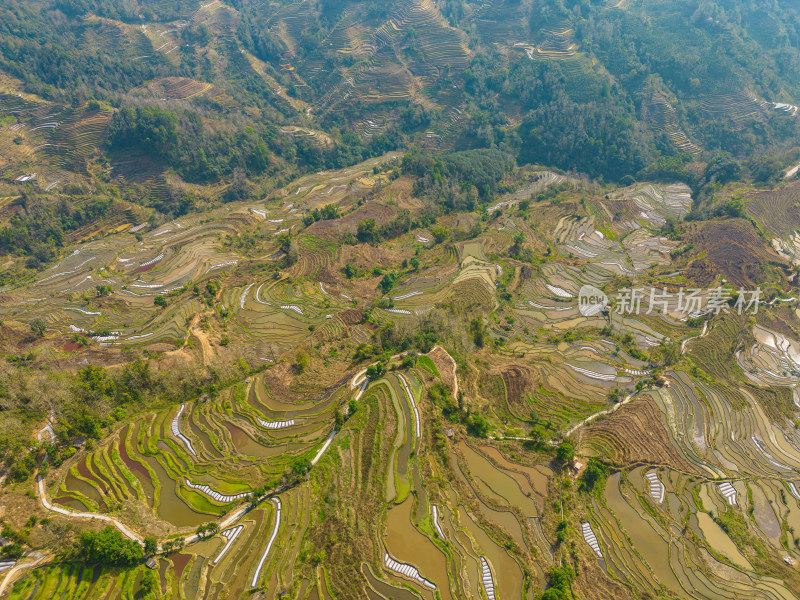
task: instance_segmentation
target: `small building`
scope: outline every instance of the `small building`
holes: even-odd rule
[[[149,557],[145,563],[145,566],[150,569],[156,569],[158,566],[158,564],[154,557]]]
[[[74,448],[78,449],[82,448],[87,441],[89,439],[85,436],[78,436],[73,440],[72,445]]]
[[[782,558],[787,565],[792,566],[796,563],[795,559],[792,557],[787,555]]]

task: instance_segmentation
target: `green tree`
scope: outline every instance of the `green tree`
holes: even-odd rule
[[[488,435],[490,428],[488,421],[481,415],[474,414],[467,418],[467,429],[469,433],[477,437],[486,438]]]
[[[141,586],[141,591],[144,597],[148,599],[154,599],[161,593],[159,580],[155,571],[147,568],[143,573],[140,586]]]
[[[208,523],[197,526],[196,533],[200,539],[206,539],[211,537],[216,534],[219,530],[219,525],[216,523]]]
[[[310,364],[310,356],[306,351],[302,349],[298,349],[296,356],[296,364],[298,372],[303,373]]]
[[[142,561],[143,557],[143,548],[138,542],[125,538],[118,530],[111,526],[98,531],[87,530],[80,533],[76,543],[76,552],[79,558],[91,564],[99,564],[119,566],[132,566]]]
[[[562,465],[571,462],[575,456],[575,452],[574,448],[570,443],[566,442],[562,442],[558,447],[556,454],[557,459]]]
[[[479,347],[483,347],[486,341],[486,337],[485,326],[480,320],[476,318],[471,321],[470,326],[470,332],[473,338],[475,345]]]
[[[304,475],[310,471],[312,466],[309,458],[301,456],[295,458],[291,463],[291,469],[294,474],[298,476]]]
[[[371,219],[362,220],[358,222],[356,236],[359,242],[366,243],[371,243],[377,241],[377,234],[375,220],[370,218]]]
[[[145,554],[149,555],[153,555],[157,552],[158,546],[157,541],[155,537],[144,537],[144,550]]]
[[[389,292],[393,288],[395,284],[398,276],[394,273],[386,273],[383,277],[379,283],[379,287],[382,293],[385,294]]]
[[[30,323],[30,327],[31,331],[39,337],[43,337],[46,329],[46,325],[44,321],[40,318],[34,318]]]
[[[607,468],[600,462],[593,458],[591,458],[581,478],[581,489],[587,492],[592,492],[598,484],[600,484],[605,478],[607,474]]]
[[[434,238],[435,243],[438,244],[443,242],[449,238],[450,234],[449,228],[443,225],[435,225],[430,228],[430,231]]]
[[[154,305],[160,307],[165,308],[168,306],[168,302],[166,298],[162,295],[157,295],[154,299]]]

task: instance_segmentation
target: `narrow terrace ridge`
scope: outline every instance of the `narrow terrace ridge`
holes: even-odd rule
[[[421,438],[421,430],[420,417],[419,412],[417,407],[412,393],[408,385],[406,380],[403,375],[398,373],[398,377],[402,383],[404,387],[410,403],[414,412],[415,422],[416,429],[415,430],[417,439]]]
[[[251,587],[256,587],[264,564],[278,533],[281,519],[282,505],[280,499],[276,498],[271,499],[276,505],[276,516],[273,531],[264,552],[259,561],[251,583]]]
[[[718,485],[719,490],[725,498],[729,505],[733,506],[737,504],[736,497],[736,491],[730,482],[723,482]]]
[[[446,539],[440,525],[439,520],[438,507],[434,503],[432,506],[432,513],[433,523],[437,533],[442,540]]]
[[[295,420],[291,419],[283,421],[274,421],[272,422],[266,421],[260,418],[257,418],[258,423],[264,427],[268,429],[277,429],[289,427],[295,424]]]

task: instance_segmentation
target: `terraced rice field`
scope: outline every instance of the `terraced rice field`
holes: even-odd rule
[[[651,98],[647,106],[648,110],[648,116],[655,130],[664,132],[675,147],[682,152],[697,155],[703,151],[691,141],[681,126],[676,110],[662,94],[654,93]]]
[[[344,598],[530,598],[547,584],[547,570],[573,551],[582,565],[574,584],[586,598],[614,597],[616,584],[698,598],[790,598],[798,578],[781,556],[800,557],[800,547],[791,532],[800,526],[799,461],[791,416],[800,403],[800,343],[785,322],[791,308],[746,320],[724,313],[699,327],[687,325],[673,303],[658,311],[649,298],[659,283],[644,284],[640,314],[581,315],[578,296],[584,284],[614,290],[623,276],[680,278],[666,270],[677,243],[658,232],[668,219],[685,217],[692,203],[686,186],[639,183],[587,202],[585,212],[566,201],[538,208],[526,219],[517,204],[553,184],[568,184],[564,196],[580,193],[580,182],[548,171],[532,171],[526,188],[497,198],[488,230],[469,240],[433,245],[428,229],[414,229],[370,251],[367,267],[356,247],[340,245],[330,231],[347,220],[319,221],[298,234],[305,212],[333,203],[343,211],[359,211],[351,196],[390,182],[371,170],[382,161],[374,159],[356,167],[302,177],[265,202],[227,205],[200,218],[187,216],[152,227],[129,214],[120,233],[79,232],[86,240],[38,276],[30,288],[10,291],[9,319],[47,318],[48,331],[94,337],[90,351],[165,353],[177,361],[191,355],[211,371],[220,356],[234,355],[228,382],[196,399],[153,406],[142,414],[111,425],[103,439],[78,452],[44,479],[45,496],[66,520],[86,511],[113,518],[136,533],[189,541],[179,552],[157,558],[160,593],[168,598],[229,598],[261,590],[269,597]],[[66,565],[36,568],[11,597],[113,597],[117,590],[136,595],[143,570],[121,572]],[[559,439],[570,439],[584,464],[600,458],[608,472],[596,495],[580,492],[551,452]],[[381,336],[429,325],[441,323],[440,347],[409,361],[383,354]],[[550,252],[535,265],[506,256],[517,231]],[[681,348],[682,360],[668,367],[651,364],[662,341]],[[398,275],[393,288],[382,295],[372,266],[379,263]],[[448,326],[463,315],[483,326],[484,347],[475,342],[475,332]],[[291,231],[293,264],[282,263],[276,234]],[[237,249],[245,235],[264,240],[263,249],[247,253]],[[466,427],[478,415],[489,425],[486,437],[476,438]],[[197,526],[216,522],[221,530],[206,540],[194,536]],[[352,31],[338,41],[363,49],[365,42]],[[367,366],[379,359],[387,369],[367,379]],[[341,271],[352,259],[362,273],[349,279]],[[115,288],[107,298],[93,294],[100,283]],[[421,260],[414,269],[396,264],[415,255]],[[256,488],[269,492],[250,507]],[[153,305],[156,295],[166,296],[167,308]],[[451,417],[460,399],[464,418]],[[769,197],[752,199],[768,207]]]

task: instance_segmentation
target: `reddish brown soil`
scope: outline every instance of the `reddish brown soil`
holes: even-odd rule
[[[711,284],[721,274],[734,286],[752,287],[765,279],[761,266],[770,263],[784,266],[785,262],[768,246],[766,241],[758,235],[751,223],[742,219],[728,219],[692,224],[687,228],[685,240],[695,245],[694,254],[697,258],[690,263],[687,276],[702,287]]]
[[[538,380],[536,372],[529,368],[523,365],[512,365],[500,372],[506,389],[506,397],[510,406],[513,407],[523,404],[525,395],[531,391],[535,386]]]
[[[584,444],[594,438],[600,440],[614,449],[614,455],[605,458],[621,466],[644,463],[648,464],[667,465],[678,470],[694,472],[694,467],[687,462],[673,445],[666,428],[663,424],[661,414],[653,399],[647,395],[624,406],[611,415],[584,428],[582,434],[582,440]]]
[[[73,352],[81,349],[83,347],[82,346],[71,340],[69,341],[68,341],[63,345],[62,350],[66,352]]]

